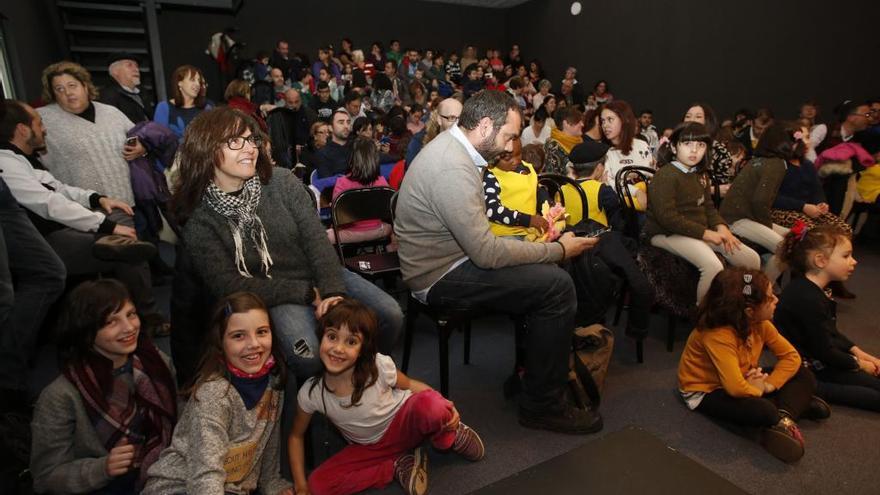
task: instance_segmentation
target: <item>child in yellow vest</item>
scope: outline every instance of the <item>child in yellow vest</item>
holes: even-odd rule
[[[626,330],[628,336],[639,339],[646,335],[649,323],[650,309],[653,302],[653,289],[649,281],[640,270],[631,251],[627,246],[623,234],[623,220],[620,204],[613,189],[604,183],[604,161],[608,146],[600,142],[587,141],[572,148],[566,169],[569,177],[577,181],[584,192],[587,200],[587,215],[584,219],[584,209],[579,195],[572,185],[565,185],[562,189],[569,225],[579,230],[590,232],[610,227],[612,232],[604,233],[593,251],[613,272],[626,280],[630,296],[629,315]]]
[[[544,232],[549,226],[547,220],[538,213],[539,196],[538,191],[538,176],[531,164],[522,161],[522,148],[519,139],[514,139],[512,152],[502,154],[494,164],[490,165],[485,172],[483,181],[487,212],[491,230],[497,236],[506,236],[524,239],[531,228]]]

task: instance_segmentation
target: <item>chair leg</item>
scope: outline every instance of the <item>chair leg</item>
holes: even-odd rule
[[[524,318],[517,318],[515,321],[515,358],[514,371],[517,372],[519,368],[524,366],[525,362],[525,343],[527,328]]]
[[[670,312],[668,318],[667,343],[667,351],[672,352],[674,347],[675,333],[676,328],[677,324],[677,319],[676,315]]]
[[[449,340],[452,330],[448,322],[444,320],[437,321],[438,329],[438,340],[440,372],[440,378],[441,382],[440,391],[443,396],[449,398]]]
[[[409,296],[407,300],[406,322],[404,340],[404,347],[403,356],[401,364],[401,371],[405,373],[408,371],[408,368],[411,352],[413,337],[418,316],[418,302],[413,300],[412,296]]]
[[[464,322],[464,364],[466,365],[470,364],[470,356],[471,334],[471,321],[467,320],[469,321]]]
[[[644,339],[638,339],[636,342],[636,352],[637,362],[641,365],[644,361]]]
[[[613,324],[616,327],[619,323],[621,315],[623,311],[628,293],[628,287],[625,282],[621,288],[621,290],[617,302]]]

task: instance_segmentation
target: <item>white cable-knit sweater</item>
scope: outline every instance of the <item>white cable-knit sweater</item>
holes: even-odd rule
[[[41,159],[56,178],[64,183],[84,189],[98,191],[108,196],[120,199],[133,206],[134,200],[130,179],[129,166],[122,155],[126,134],[134,125],[121,111],[114,107],[94,101],[95,119],[94,123],[66,111],[56,104],[37,108],[47,132],[47,153]]]

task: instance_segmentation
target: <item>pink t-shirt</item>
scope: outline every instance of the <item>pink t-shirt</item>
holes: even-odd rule
[[[352,179],[349,174],[338,178],[335,184],[332,194],[333,201],[342,193],[348,190],[369,187],[389,187],[387,180],[381,175],[371,184],[365,185]],[[345,228],[346,230],[361,231],[373,230],[379,228],[382,224],[381,220],[377,219],[373,220],[365,220],[356,222]]]

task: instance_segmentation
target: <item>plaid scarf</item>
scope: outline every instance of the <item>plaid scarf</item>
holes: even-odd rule
[[[237,269],[243,277],[253,278],[247,268],[244,256],[243,235],[249,236],[259,254],[264,273],[270,279],[269,269],[273,262],[267,246],[267,236],[261,220],[256,214],[256,209],[259,204],[261,196],[261,185],[258,175],[246,181],[240,194],[234,195],[223,192],[213,182],[209,183],[204,196],[210,208],[225,217],[232,233],[235,246],[235,260]]]
[[[130,357],[130,364],[134,385],[132,389],[123,373],[115,374],[110,360],[98,355],[87,357],[84,361],[72,363],[65,368],[64,375],[78,390],[100,441],[109,452],[124,439],[137,446],[133,466],[140,469],[137,482],[137,487],[142,487],[146,480],[147,470],[158,458],[162,450],[170,444],[177,417],[176,386],[170,371],[154,345],[145,337],[140,337],[136,351]]]

